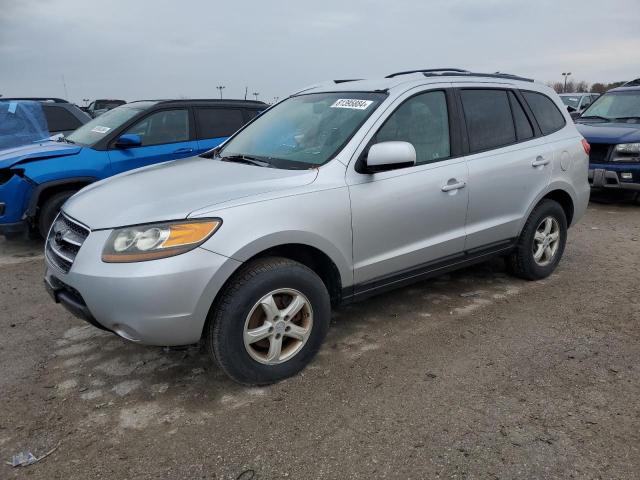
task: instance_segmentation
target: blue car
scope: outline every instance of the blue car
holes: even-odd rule
[[[161,100],[157,101],[137,101],[113,109],[83,125],[68,136],[56,140],[43,140],[0,151],[0,232],[8,238],[22,236],[26,231],[45,235],[63,203],[72,195],[90,183],[130,170],[152,164],[193,156],[214,148],[268,106],[262,102],[235,100]]]
[[[640,78],[611,90],[599,98],[579,117],[575,121],[580,132],[590,144],[589,167],[589,181],[593,188],[625,190],[640,192]]]

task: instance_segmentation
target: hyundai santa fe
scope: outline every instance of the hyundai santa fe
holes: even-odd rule
[[[45,248],[46,264],[45,285],[53,298],[81,318],[133,342],[166,346],[192,344],[203,340],[210,355],[231,378],[243,384],[268,384],[298,373],[314,358],[328,330],[332,306],[343,304],[496,256],[504,256],[513,274],[531,281],[549,276],[556,268],[565,248],[567,229],[583,215],[589,199],[587,143],[579,134],[557,94],[542,84],[507,74],[478,74],[452,69],[403,72],[379,80],[334,81],[307,88],[271,107],[218,147],[198,157],[146,167],[91,184],[67,201],[49,233]]]

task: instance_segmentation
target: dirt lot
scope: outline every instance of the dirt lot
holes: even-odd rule
[[[38,244],[19,247],[0,242],[0,389],[2,396],[0,423],[0,478],[48,479],[129,478],[213,479],[417,478],[577,478],[640,479],[640,207],[625,203],[593,204],[579,225],[572,229],[564,259],[555,275],[543,282],[529,283],[506,276],[501,260],[439,278],[336,311],[330,336],[316,361],[300,376],[267,388],[244,388],[232,383],[195,348],[176,352],[134,345],[85,325],[51,302],[41,285],[43,266]],[[15,453],[29,448],[37,457],[57,446],[57,450],[36,465],[15,469],[3,464]]]

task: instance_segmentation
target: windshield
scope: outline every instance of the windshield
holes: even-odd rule
[[[43,140],[50,136],[47,123],[40,102],[32,101],[0,101],[0,149],[11,148],[20,146]]]
[[[566,106],[569,106],[575,109],[577,109],[580,102],[580,97],[567,95],[560,95],[561,99]]]
[[[615,92],[605,94],[597,99],[583,114],[581,118],[588,117],[601,117],[608,120],[621,119],[619,120],[636,119],[640,119],[640,90],[635,91]]]
[[[104,138],[106,134],[119,127],[126,122],[142,111],[143,109],[126,106],[122,106],[111,110],[90,121],[73,132],[67,138],[70,142],[86,146],[91,146]]]
[[[260,116],[224,146],[220,153],[220,157],[250,157],[266,161],[273,166],[281,168],[308,168],[326,163],[337,153],[386,97],[384,93],[336,92],[334,93],[318,93],[295,96],[282,102]]]

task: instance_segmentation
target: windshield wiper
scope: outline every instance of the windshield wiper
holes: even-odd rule
[[[624,117],[616,117],[613,119],[617,121],[621,120],[623,121],[626,120],[640,120],[640,116],[626,116]]]
[[[612,121],[609,118],[597,115],[592,115],[588,116],[582,116],[575,120],[588,119],[598,119],[608,122]]]
[[[270,167],[271,163],[267,161],[253,157],[245,155],[230,155],[226,156],[220,157],[220,161],[224,161],[242,163],[263,167]]]

